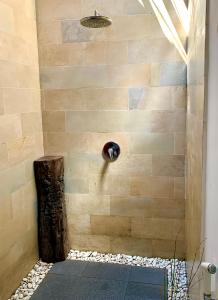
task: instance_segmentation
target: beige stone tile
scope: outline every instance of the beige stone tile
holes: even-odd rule
[[[1,88],[0,93],[0,115],[3,115],[4,113],[4,106],[3,95],[3,91]]]
[[[88,145],[89,139],[89,134],[85,133],[73,132],[75,133],[66,133],[65,136],[66,147],[66,151],[70,153],[88,153],[89,151],[89,143]]]
[[[150,239],[154,238],[153,231],[153,222],[152,218],[146,218],[138,217],[136,218],[132,218],[131,221],[131,236],[135,237],[136,238],[143,238]]]
[[[155,176],[165,176],[180,177],[184,177],[185,160],[183,155],[153,155],[152,160],[152,174]]]
[[[123,253],[129,255],[135,255],[151,257],[152,255],[152,243],[150,239],[142,239],[126,237],[112,237],[110,243],[111,246],[110,251],[113,253]]]
[[[87,111],[85,112],[66,112],[66,130],[69,132],[123,132],[127,129],[129,119],[127,113],[123,111],[101,111],[103,112],[95,111],[91,112]],[[83,121],[86,120],[86,122]]]
[[[117,41],[134,40],[143,39],[143,38],[151,36],[151,15],[135,15],[131,16],[125,16],[113,17],[113,26],[109,27],[107,30],[107,39],[110,41]]]
[[[57,111],[50,112],[46,111],[44,111],[42,116],[43,124],[43,130],[46,132],[64,132],[65,130],[65,112]]]
[[[104,236],[96,235],[98,236],[92,235],[86,235],[72,234],[70,231],[70,245],[72,249],[77,249],[86,251],[87,250],[93,251],[106,252],[106,253],[110,252],[110,239],[108,236]]]
[[[41,67],[41,85],[43,89],[62,89],[85,88],[90,87],[94,88],[98,88],[109,87],[114,86],[109,78],[109,73],[108,66],[104,65],[98,65],[94,66],[92,65],[90,66],[67,66],[45,67]],[[117,87],[119,83],[117,79]],[[112,70],[110,74],[112,77]]]
[[[95,111],[102,110],[128,110],[128,89],[126,88],[104,88],[100,89],[84,89],[80,92],[82,92],[82,96],[86,104],[87,111],[88,110],[97,110]]]
[[[30,231],[31,230],[37,231],[37,197],[36,192],[35,181],[32,176],[30,181],[23,187],[23,203],[24,211],[23,216],[26,220],[27,224],[26,230]]]
[[[130,195],[135,196],[142,196],[151,197],[152,195],[152,177],[131,177],[130,182]]]
[[[88,194],[90,190],[89,185],[89,178],[85,177],[77,177],[74,175],[73,177],[69,178],[67,177],[65,180],[65,191],[66,193],[75,194]]]
[[[109,215],[110,211],[110,197],[108,196],[103,196],[88,194],[87,195],[83,194],[66,194],[66,203],[68,211],[68,214],[75,214],[80,215],[82,214]]]
[[[39,157],[44,155],[44,147],[43,132],[38,132],[40,133],[34,134],[35,142],[35,156],[34,154],[35,158],[37,156]]]
[[[106,47],[106,63],[109,65],[115,65],[128,64],[128,46],[127,41],[118,41],[116,42],[107,42]]]
[[[116,163],[111,164],[107,164],[103,158],[101,154],[93,155],[89,155],[89,160],[90,172],[99,175],[114,176],[118,175],[123,177],[124,173],[126,177],[131,176],[147,176],[151,175],[152,171],[152,160],[151,155],[130,155],[123,153],[121,153],[118,160],[117,159]]]
[[[0,146],[0,167],[2,171],[4,169],[7,168],[8,164],[8,153],[7,144],[5,143],[1,143]]]
[[[150,198],[142,197],[133,197],[125,196],[127,197],[121,196],[123,197],[111,197],[110,202],[110,214],[113,215],[119,216],[136,217],[149,217],[152,213],[152,201]]]
[[[11,168],[7,169],[0,173],[0,178],[2,183],[1,190],[1,195],[4,196],[6,195],[7,196],[9,195],[18,189],[20,189],[26,182],[25,169],[25,165],[23,162],[22,164],[18,164],[13,166],[13,168]]]
[[[178,177],[174,178],[174,198],[177,199],[183,199],[185,195],[185,178],[183,177]]]
[[[159,111],[166,110],[172,110],[172,104],[171,91],[171,87],[149,87],[147,91],[147,95],[148,99],[150,99],[148,107],[148,109],[155,110],[161,110]]]
[[[158,219],[154,218],[152,222],[153,239],[157,239],[176,240],[183,240],[184,238],[184,222],[183,220],[171,219]]]
[[[23,136],[30,135],[37,133],[41,131],[42,131],[42,125],[41,114],[39,113],[23,113],[22,115],[21,113],[22,129]]]
[[[129,217],[119,216],[99,216],[91,215],[91,228],[92,234],[97,235],[118,236],[126,236],[130,235],[131,226],[130,219]]]
[[[124,13],[129,15],[133,15],[142,14],[152,13],[152,8],[150,4],[146,1],[142,1],[144,5],[143,7],[139,1],[134,1],[124,0]]]
[[[131,232],[132,236],[140,238],[154,239],[173,240],[183,240],[184,236],[184,221],[182,220],[172,219],[144,218],[132,218],[131,227]]]
[[[0,85],[2,88],[0,92],[0,134],[1,138],[0,149],[1,159],[0,164],[1,170],[0,174],[1,188],[1,194],[0,239],[5,242],[0,248],[0,262],[1,266],[0,275],[0,299],[8,299],[12,293],[17,287],[22,279],[32,267],[38,259],[37,248],[36,197],[35,184],[33,184],[33,172],[27,174],[26,166],[27,162],[31,161],[31,168],[34,159],[42,154],[42,139],[39,138],[39,134],[42,130],[41,123],[40,90],[39,84],[38,57],[36,26],[34,15],[34,8],[33,1],[9,0],[5,0],[0,2],[0,45],[1,74]],[[40,123],[40,131],[36,134],[32,130],[32,123],[26,119],[27,114],[34,123],[34,116],[39,115],[36,124]],[[22,134],[29,134],[23,138]]]
[[[13,10],[10,6],[2,2],[0,4],[0,24],[0,30],[6,32],[10,34],[13,34],[15,30],[15,26]]]
[[[0,117],[0,133],[2,142],[5,141],[5,142],[15,138],[21,137],[22,135],[21,121],[18,115],[8,116],[10,115],[3,115],[1,116]]]
[[[184,111],[177,111],[179,112],[175,112],[173,119],[173,124],[175,133],[176,132],[185,133],[186,131],[186,112]]]
[[[182,133],[175,133],[174,138],[174,154],[179,155],[185,155],[186,151],[186,134]]]
[[[64,157],[65,170],[65,174],[66,178],[78,177],[82,178],[83,177],[87,177],[87,174],[89,174],[89,170],[90,160],[92,160],[92,156],[84,154],[77,153],[75,154],[71,154],[67,156]]]
[[[28,88],[32,89],[35,88],[39,88],[39,80],[38,82],[39,77],[38,68],[30,66],[20,65],[18,63],[16,70],[18,81],[18,87],[21,88]]]
[[[136,64],[141,64],[145,63],[149,64],[151,62],[152,54],[152,40],[148,39],[149,38],[145,38],[143,39],[129,40],[128,43],[128,62],[131,63]]]
[[[32,156],[35,152],[35,148],[37,143],[34,136],[27,136],[23,137],[15,139],[12,140],[7,143],[8,155],[8,160],[9,164],[13,164],[24,161],[25,160],[29,157],[33,157]]]
[[[3,89],[4,109],[6,114],[24,113],[31,112],[39,112],[41,108],[40,105],[40,91],[36,89]],[[15,103],[15,98],[16,100],[16,106]]]
[[[22,238],[22,242],[15,243],[10,247],[8,252],[1,259],[1,267],[2,265],[0,276],[2,279],[0,285],[1,292],[0,296],[6,299],[10,297],[12,292],[12,287],[15,289],[20,283],[22,279],[29,271],[33,266],[38,259],[36,241],[33,247],[33,238],[32,239],[26,236],[26,244]],[[21,251],[21,249],[25,244],[25,250]],[[34,235],[35,241],[37,240],[36,235]],[[18,272],[14,272],[15,269]],[[29,247],[27,251],[27,246]],[[7,283],[10,282],[10,285]],[[31,231],[32,235],[33,237],[33,234]]]
[[[11,195],[11,201],[12,213],[12,217],[13,221],[18,221],[25,216],[25,207],[24,194],[24,190],[22,185],[21,187],[14,191]],[[23,227],[21,230],[21,231],[25,231],[25,227],[27,226],[27,222],[26,217],[24,221],[23,219]]]
[[[108,166],[105,166],[100,174],[95,175],[97,174],[92,175],[92,173],[89,177],[90,187],[90,192],[96,194],[108,195],[119,196],[124,196],[129,195],[130,189],[130,187],[129,178],[125,176],[115,175],[107,175],[107,170],[104,169]]]
[[[112,16],[120,16],[124,13],[123,12],[124,7],[123,0],[118,1],[114,0],[109,0],[111,1],[105,0],[83,0],[82,5],[82,15],[84,16],[93,15],[94,11],[96,8],[97,7],[99,12],[102,14]]]
[[[83,89],[61,90],[54,90],[48,91],[44,90],[42,95],[45,106],[45,110],[68,110],[72,111],[95,110],[95,111],[102,110],[128,110],[128,89],[122,88],[104,88],[100,89],[96,88],[85,88]]]
[[[130,137],[131,141],[130,146],[130,152],[136,154],[173,154],[173,136],[172,134],[162,133],[151,133],[141,134],[137,133],[135,134],[131,134]]]
[[[0,199],[1,210],[0,211],[0,221],[1,219],[0,226],[1,228],[4,227],[7,222],[11,221],[12,217],[12,213],[11,200],[11,196],[7,195],[9,196],[1,196]]]
[[[177,51],[172,44],[170,44],[166,38],[161,39],[157,39],[143,38],[145,39],[132,40],[128,42],[128,52],[129,62],[132,63],[148,63],[167,62],[176,61],[180,59],[179,55]]]
[[[82,92],[82,90],[78,89],[75,89],[71,90],[43,90],[42,93],[42,98],[45,104],[45,110],[49,111],[54,110],[60,111],[69,110],[73,111],[74,110],[78,111],[87,109],[86,108],[86,101],[83,97]]]
[[[73,0],[75,1],[66,0],[62,1],[58,0],[38,0],[36,4],[36,6],[38,14],[38,21],[40,22],[44,22],[53,20],[58,19],[79,19],[81,16],[81,0]]]
[[[91,65],[106,64],[106,52],[107,46],[106,42],[99,41],[95,42],[94,41],[92,42],[86,43],[86,44],[84,48],[85,53],[84,62],[85,65]]]
[[[21,39],[16,33],[16,37],[15,35],[9,35],[8,33],[1,31],[0,34],[0,38],[3,42],[4,46],[0,47],[0,59],[6,61],[28,65],[32,65],[33,66],[38,67],[37,60],[37,56],[36,47],[32,47],[34,46],[27,40]],[[16,47],[16,53],[14,50]],[[32,36],[34,36],[33,33]]]
[[[175,128],[174,130],[173,122],[174,114],[173,112],[168,112],[156,111],[151,113],[152,123],[152,132],[174,132]]]
[[[172,109],[171,88],[169,87],[151,87],[139,88],[135,87],[137,88],[130,88],[129,91],[129,107],[131,110],[136,109],[148,110],[149,112],[158,110],[159,111],[171,111]]]
[[[50,44],[40,45],[39,48],[40,66],[55,66],[74,65],[79,65],[84,63],[85,53],[85,45],[82,43],[75,43],[71,44]]]
[[[56,133],[44,133],[44,142],[45,154],[47,155],[51,155],[65,153],[67,150],[67,141],[69,137],[67,134],[58,132]]]
[[[121,155],[118,160],[114,164],[110,165],[110,167],[108,171],[112,174],[126,174],[126,176],[140,176],[138,175],[144,176],[148,176],[152,174],[152,155],[147,154],[143,155],[137,155],[131,154],[123,155],[125,154]]]
[[[186,110],[187,102],[187,91],[186,87],[177,86],[173,88],[172,87],[171,93],[173,101],[173,104],[175,109]]]
[[[21,8],[20,10],[18,9],[22,6],[23,2],[17,7],[15,8],[16,12],[20,12],[14,14],[15,21],[16,35],[20,38],[28,42],[36,47],[37,40],[36,27],[35,18],[31,18],[26,15],[25,10],[24,12]],[[35,13],[31,11],[30,11],[30,13]]]
[[[169,240],[163,240],[159,239],[161,240],[152,240],[152,255],[155,257],[170,258],[174,258],[175,255],[176,257],[177,258],[184,259],[185,255],[185,245],[184,241],[177,241],[176,252],[175,254],[175,241]]]
[[[84,215],[69,214],[67,213],[68,231],[72,232],[71,233],[71,235],[76,234],[91,234],[90,217],[90,215]]]
[[[180,200],[174,199],[167,199],[161,198],[163,199],[153,198],[152,201],[152,216],[155,218],[160,218],[169,219],[167,218],[174,219],[184,219],[185,215],[185,200],[183,199],[178,199]]]
[[[131,132],[140,132],[144,133],[152,131],[151,130],[151,116],[150,112],[141,110],[131,110],[129,113],[127,125],[126,127],[126,131]]]
[[[49,44],[61,44],[62,39],[61,32],[61,26],[60,21],[51,21],[53,22],[49,22],[39,23],[37,24],[38,36],[38,41],[40,45]]]
[[[173,196],[173,189],[174,185],[173,178],[164,176],[160,176],[162,177],[152,177],[152,193],[153,197],[160,198],[172,198]]]
[[[181,59],[180,55],[175,47],[164,37],[164,38],[151,39],[151,47],[152,51],[151,56],[151,62],[155,63],[160,62],[165,62],[180,61]]]
[[[68,133],[62,132],[64,133],[58,132],[54,132],[56,133],[50,133],[44,134],[44,140],[46,153],[49,154],[53,153],[54,154],[59,154],[68,152],[72,154],[73,153],[86,153],[89,151],[88,144],[88,139],[87,134],[77,133]]]
[[[9,88],[15,87],[15,88],[19,87],[19,80],[18,75],[17,66],[15,63],[8,61],[9,62],[3,61],[2,60],[0,64],[1,68],[0,86],[1,87],[5,88],[6,87],[11,87]],[[13,80],[10,79],[13,78]]]
[[[185,132],[186,116],[184,112],[168,112],[156,111],[151,113],[152,125],[152,132]]]
[[[142,86],[147,85],[150,83],[150,66],[146,64],[131,64],[127,65],[109,66],[107,67],[108,75],[108,83],[106,83],[106,87],[107,86],[116,87]]]
[[[152,63],[151,66],[151,79],[150,83],[151,81],[151,86],[155,87],[156,86],[160,86],[160,65],[157,63]]]

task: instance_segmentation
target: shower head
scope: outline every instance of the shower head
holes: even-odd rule
[[[99,15],[96,9],[95,12],[94,16],[85,17],[80,20],[80,24],[83,26],[90,28],[101,28],[110,26],[112,24],[112,20],[108,17]]]

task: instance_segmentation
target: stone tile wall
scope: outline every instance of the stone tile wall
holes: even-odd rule
[[[44,132],[44,144],[46,154],[61,154],[65,156],[65,171],[66,195],[71,248],[99,250],[105,252],[121,252],[130,254],[168,257],[174,254],[174,240],[178,237],[177,256],[184,257],[184,195],[184,173],[186,102],[186,67],[176,50],[165,38],[148,2],[144,1],[145,9],[137,1],[129,0],[110,1],[86,0],[37,0],[38,32]],[[95,9],[113,18],[113,25],[105,29],[87,29],[80,26],[79,18],[93,14]],[[102,157],[102,147],[110,140],[117,142],[121,148],[121,154],[119,160],[107,166]]]
[[[41,111],[38,63],[37,38],[36,31],[35,10],[34,1],[26,0],[1,0],[0,5],[0,118],[0,185],[1,189],[0,196],[0,299],[3,300],[7,299],[22,279],[35,263],[38,257],[37,244],[37,235],[36,216],[37,212],[36,203],[36,197],[32,165],[34,160],[43,154]]]
[[[199,263],[200,257],[206,242],[203,237],[202,228],[202,220],[204,203],[204,158],[205,144],[204,140],[205,124],[205,51],[206,25],[206,0],[192,0],[189,4],[190,15],[191,21],[189,41],[189,53],[188,76],[188,94],[187,117],[187,163],[186,186],[186,252],[188,265],[191,269],[194,262],[196,268]],[[199,293],[199,284],[196,284],[192,290],[192,299],[197,300],[200,298]],[[202,283],[201,278],[199,283]],[[197,260],[195,257],[197,254]]]

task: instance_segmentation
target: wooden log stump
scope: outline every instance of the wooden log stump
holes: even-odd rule
[[[34,169],[38,200],[38,235],[39,253],[40,257],[43,261],[48,263],[61,261],[65,260],[68,252],[67,228],[66,211],[64,193],[64,160],[62,156],[46,156],[34,161]]]

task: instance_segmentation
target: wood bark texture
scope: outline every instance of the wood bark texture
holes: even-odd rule
[[[64,192],[64,158],[61,156],[46,156],[34,161],[34,170],[36,183],[38,202],[38,234],[39,254],[41,259],[45,262],[52,263],[65,260],[67,256],[68,250],[67,227],[66,210]]]

